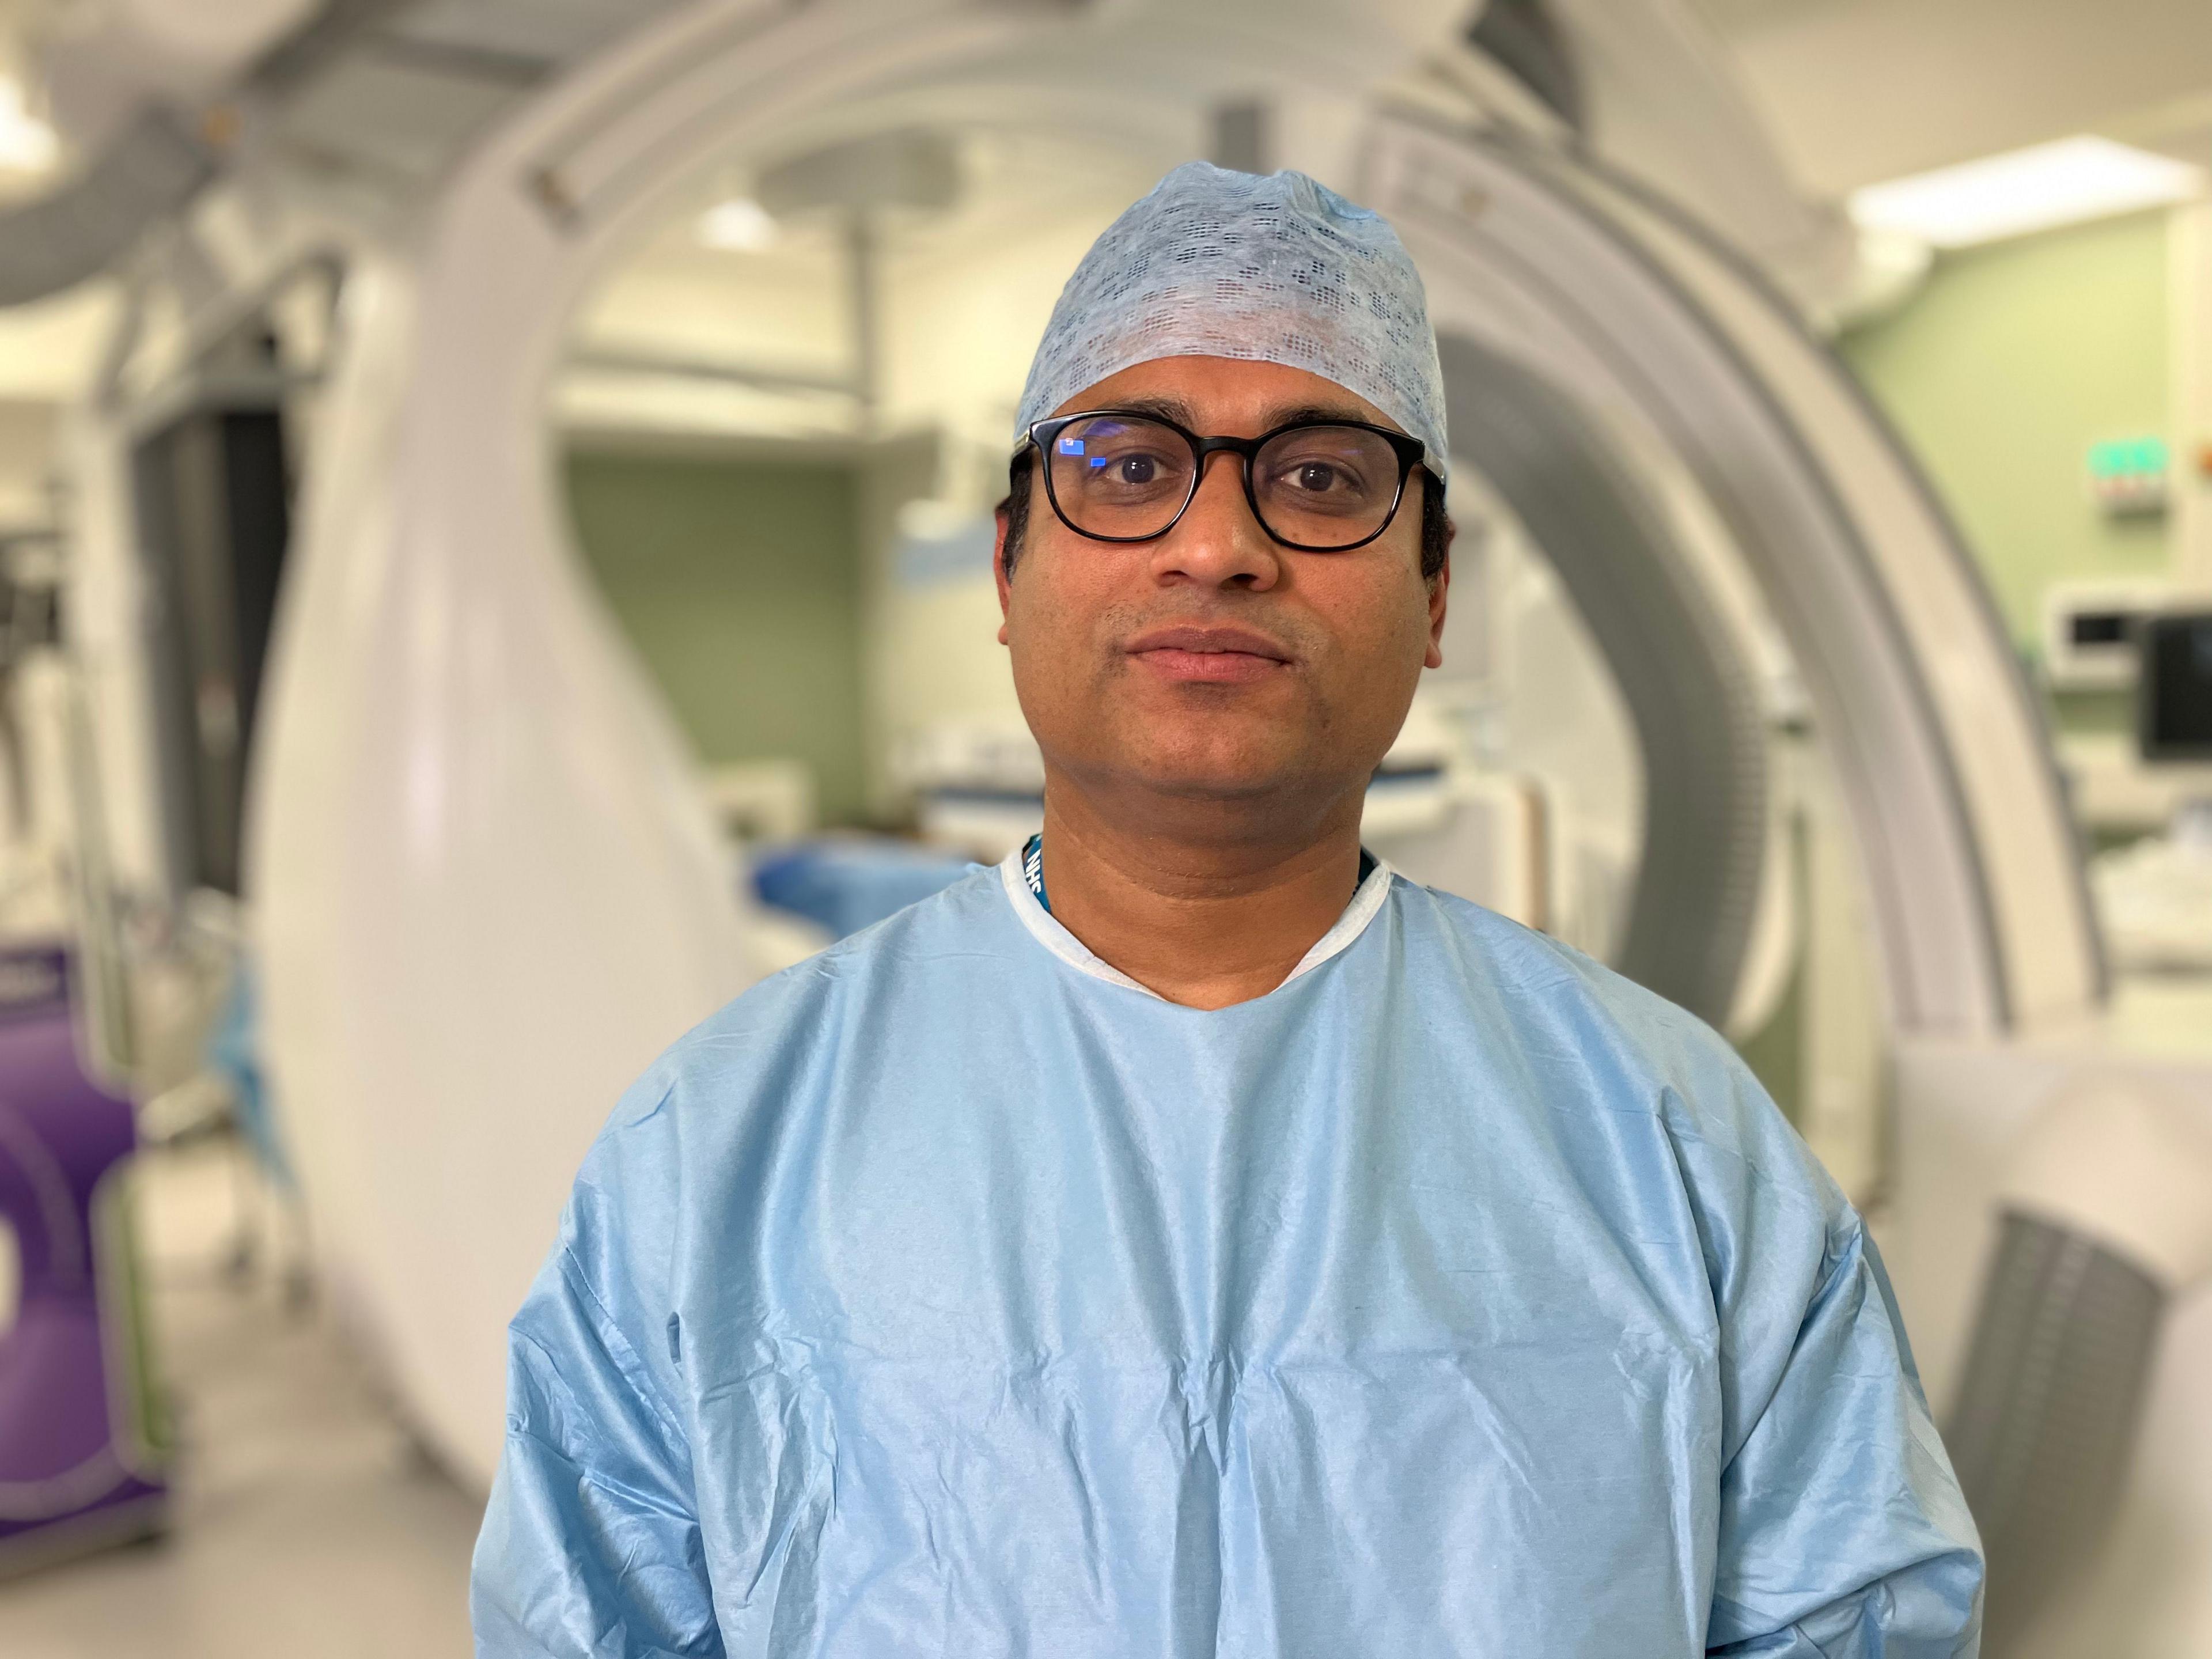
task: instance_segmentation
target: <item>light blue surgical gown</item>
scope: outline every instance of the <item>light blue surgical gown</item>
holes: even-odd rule
[[[1692,1018],[1541,935],[1379,869],[1295,975],[1267,996],[1212,1012],[1164,1002],[1097,961],[1040,907],[1012,864],[976,874],[750,991],[677,1044],[623,1100],[581,1170],[554,1252],[513,1326],[507,1448],[476,1557],[471,1599],[480,1656],[1029,1659],[1660,1659],[1713,1651],[1807,1659],[1973,1654],[1982,1577],[1978,1546],[1863,1225],[1723,1041]]]

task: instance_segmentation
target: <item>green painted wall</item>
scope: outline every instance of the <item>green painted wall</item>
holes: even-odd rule
[[[2166,433],[2168,421],[2166,220],[2154,211],[1942,256],[1927,287],[1896,315],[1845,336],[1842,351],[1915,448],[1977,550],[2014,638],[2029,649],[2039,640],[2042,592],[2054,580],[2160,575],[2169,568],[2165,520],[2109,520],[2098,513],[2083,485],[2089,446],[2102,439]]]
[[[852,470],[833,465],[582,450],[569,455],[566,477],[579,542],[613,610],[705,761],[799,758],[812,767],[823,822],[854,822],[866,806],[861,684],[861,568],[856,482]]]

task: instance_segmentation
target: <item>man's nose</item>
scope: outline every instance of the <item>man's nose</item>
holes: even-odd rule
[[[1152,570],[1156,580],[1264,591],[1274,586],[1281,575],[1280,550],[1255,519],[1244,490],[1241,458],[1230,451],[1208,455],[1197,492],[1176,526],[1155,545]]]

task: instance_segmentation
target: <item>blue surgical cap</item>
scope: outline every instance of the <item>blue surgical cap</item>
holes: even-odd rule
[[[1205,355],[1281,364],[1312,372],[1360,395],[1427,447],[1427,465],[1443,478],[1449,456],[1440,368],[1421,278],[1389,222],[1294,170],[1255,176],[1194,161],[1175,168],[1098,237],[1064,288],[1035,356],[1018,412],[1016,439],[1080,391],[1131,365],[1173,356]]]

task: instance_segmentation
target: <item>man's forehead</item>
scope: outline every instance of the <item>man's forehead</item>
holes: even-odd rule
[[[1270,362],[1206,356],[1171,356],[1131,366],[1073,394],[1054,413],[1109,407],[1155,415],[1195,431],[1209,432],[1242,425],[1255,432],[1300,420],[1332,419],[1370,422],[1399,430],[1399,425],[1363,397],[1316,374]]]

